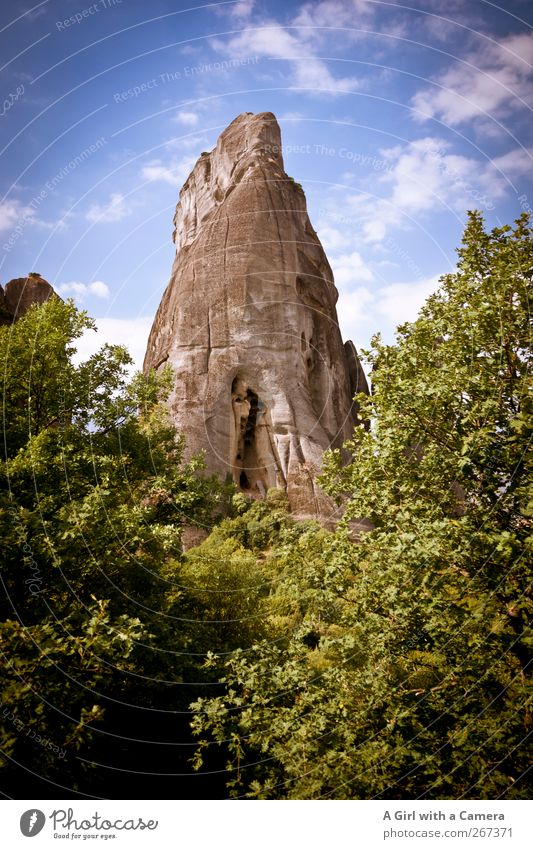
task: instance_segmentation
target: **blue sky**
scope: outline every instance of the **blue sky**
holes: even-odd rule
[[[324,244],[340,294],[338,308],[342,332],[361,348],[378,329],[390,340],[396,323],[413,318],[440,275],[453,269],[467,208],[482,209],[490,226],[510,222],[533,203],[531,117],[533,65],[533,6],[524,0],[496,4],[478,0],[413,0],[408,4],[362,0],[319,0],[305,3],[243,0],[204,4],[164,0],[46,0],[37,4],[5,0],[1,7],[0,282],[37,270],[64,295],[71,295],[99,321],[98,340],[124,342],[139,362],[152,319],[168,279],[173,258],[172,219],[180,188],[200,152],[212,148],[221,130],[241,111],[274,111],[282,127],[286,171],[305,188],[311,220]],[[83,341],[82,353],[95,349],[96,338]]]

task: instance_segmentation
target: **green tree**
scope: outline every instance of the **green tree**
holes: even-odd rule
[[[267,560],[277,572],[271,596],[271,623],[278,628],[278,639],[263,640],[253,651],[236,652],[224,662],[225,694],[196,703],[195,731],[201,740],[197,763],[207,742],[215,740],[227,749],[232,792],[260,798],[526,798],[526,740],[533,724],[527,686],[531,641],[528,629],[531,613],[531,502],[527,471],[531,432],[529,328],[533,243],[528,217],[486,234],[480,214],[470,213],[456,272],[445,276],[437,293],[429,298],[415,322],[399,327],[395,345],[386,345],[376,336],[368,358],[373,377],[372,397],[359,396],[362,418],[372,422],[369,431],[360,425],[349,445],[355,460],[344,466],[337,450],[326,456],[322,485],[346,510],[337,534],[304,534],[273,547]],[[354,541],[350,523],[363,516],[373,527]]]
[[[107,345],[81,365],[74,365],[76,340],[95,323],[69,303],[54,297],[41,306],[34,306],[13,326],[0,328],[0,359],[2,363],[4,459],[0,476],[0,531],[4,543],[1,573],[5,596],[1,604],[0,646],[6,668],[1,696],[0,723],[6,769],[12,760],[30,763],[32,772],[50,777],[61,774],[63,785],[80,781],[80,748],[89,762],[93,728],[102,724],[104,696],[148,703],[159,696],[158,681],[179,681],[183,670],[179,652],[186,642],[179,619],[165,611],[181,555],[181,531],[185,522],[210,527],[227,489],[202,474],[202,460],[182,462],[184,443],[167,419],[163,402],[171,384],[170,373],[128,376],[131,359],[123,347]],[[50,745],[34,742],[38,734],[66,753],[61,762]]]

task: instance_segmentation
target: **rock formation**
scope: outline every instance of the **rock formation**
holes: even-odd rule
[[[338,295],[327,258],[308,217],[304,192],[284,171],[279,125],[272,113],[239,115],[220,136],[214,150],[201,155],[181,191],[174,221],[176,254],[170,281],[159,307],[150,333],[144,367],[158,369],[168,362],[174,368],[175,384],[169,401],[172,419],[186,438],[188,456],[204,449],[208,471],[231,476],[245,493],[261,498],[271,486],[286,490],[291,508],[296,515],[327,518],[332,506],[316,483],[324,450],[340,446],[351,434],[356,417],[353,393],[369,390],[352,342],[342,343],[335,306]]]
[[[33,272],[26,277],[12,279],[3,288],[0,284],[0,325],[7,325],[19,318],[35,303],[42,304],[55,293],[53,287],[37,273]]]

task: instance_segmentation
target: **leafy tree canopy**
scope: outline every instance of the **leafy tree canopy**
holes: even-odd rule
[[[102,696],[134,702],[155,697],[149,683],[161,679],[180,680],[183,670],[179,650],[185,647],[178,619],[161,614],[181,561],[181,531],[184,523],[210,527],[226,493],[218,482],[201,474],[201,459],[182,463],[183,442],[167,420],[163,402],[171,384],[170,373],[128,376],[131,359],[122,346],[107,345],[81,365],[75,365],[76,340],[95,323],[70,303],[54,297],[41,306],[33,306],[14,326],[0,328],[0,358],[3,368],[3,437],[4,461],[0,475],[0,531],[4,543],[1,573],[5,596],[1,603],[0,644],[6,670],[0,699],[7,711],[1,717],[4,764],[30,759],[32,772],[61,779],[61,786],[78,783],[81,774],[77,751],[90,746],[92,728],[103,719]],[[51,745],[36,744],[31,728],[65,754],[61,760]]]
[[[253,502],[203,473],[201,459],[183,463],[183,441],[167,420],[164,401],[172,382],[170,373],[128,376],[131,359],[121,346],[106,346],[82,365],[75,364],[76,340],[95,324],[71,303],[54,298],[0,331],[0,353],[3,369],[3,465],[0,481],[0,529],[4,544],[1,574],[6,593],[0,617],[0,648],[5,663],[0,730],[4,775],[13,776],[16,762],[60,786],[113,797],[113,774],[85,770],[96,760],[123,765],[127,748],[139,777],[159,772],[162,748],[136,745],[154,722],[170,735],[169,772],[186,773],[191,750],[188,706],[194,698],[195,768],[219,775],[227,762],[230,793],[258,798],[527,798],[525,741],[533,723],[527,688],[531,648],[531,491],[527,474],[531,436],[529,304],[533,263],[532,231],[527,217],[487,234],[480,214],[471,213],[455,273],[445,276],[414,322],[400,327],[393,346],[376,337],[367,356],[373,379],[372,397],[358,396],[363,421],[348,445],[354,461],[335,450],[326,455],[321,485],[345,510],[336,533],[291,518],[283,493],[270,490],[265,501]],[[201,544],[183,554],[180,537],[185,523],[213,531]],[[154,781],[146,778],[137,794],[146,798]],[[152,709],[139,718],[130,706]]]
[[[533,269],[533,239],[527,216],[487,234],[480,214],[471,212],[455,272],[445,276],[414,322],[399,328],[396,343],[388,346],[375,336],[369,356],[374,394],[357,398],[371,429],[358,428],[350,445],[355,460],[344,466],[337,450],[327,455],[321,485],[345,507],[344,519],[335,535],[315,530],[281,533],[262,558],[262,569],[271,573],[268,622],[273,632],[251,649],[220,660],[227,692],[196,703],[195,731],[201,740],[196,763],[201,764],[205,745],[214,740],[227,747],[232,793],[259,798],[526,798],[526,741],[533,721],[526,687],[531,644],[528,626],[531,615],[531,492],[527,474],[531,435],[531,403],[529,394],[531,280]],[[370,519],[373,528],[354,541],[352,519]]]

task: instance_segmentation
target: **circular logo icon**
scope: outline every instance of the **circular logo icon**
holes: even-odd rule
[[[44,827],[46,820],[45,814],[41,811],[37,809],[31,809],[22,814],[20,821],[20,828],[23,835],[27,837],[32,837],[38,834]]]

